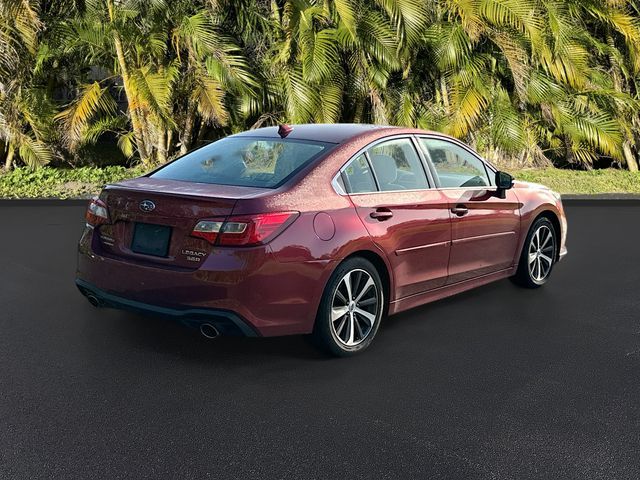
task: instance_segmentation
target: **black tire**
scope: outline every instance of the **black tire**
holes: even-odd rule
[[[557,246],[558,233],[550,220],[544,216],[536,219],[530,228],[524,243],[516,273],[511,279],[515,283],[520,286],[527,288],[539,288],[547,282],[552,272],[557,256]],[[544,245],[544,252],[539,246],[543,241],[539,239],[547,233],[545,232],[550,232],[551,249],[548,243]],[[535,256],[542,257],[534,259],[532,265],[530,262],[530,253]],[[538,248],[536,248],[536,231],[538,234]],[[550,265],[545,257],[551,259]],[[537,265],[540,270],[535,270]]]
[[[319,307],[313,332],[311,338],[314,344],[334,356],[344,357],[356,354],[364,350],[371,344],[378,330],[386,301],[381,280],[376,268],[366,259],[359,257],[353,257],[345,261],[336,268],[327,282]],[[354,296],[347,301],[346,296],[347,287],[344,280],[349,273],[349,284],[353,283],[352,292]],[[335,307],[336,314],[343,308],[347,309],[345,314],[332,321],[332,314]],[[360,293],[358,286],[362,290],[361,303],[356,303],[354,299],[356,294]],[[374,307],[370,300],[375,297],[377,299]],[[373,284],[368,284],[370,278]]]

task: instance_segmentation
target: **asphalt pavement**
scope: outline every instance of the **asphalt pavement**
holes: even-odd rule
[[[331,359],[320,354],[301,337],[205,339],[176,323],[119,311],[93,308],[76,290],[74,280],[76,243],[82,227],[84,207],[71,203],[0,203],[0,479],[176,478],[301,479],[640,479],[640,202],[571,202],[567,208],[569,224],[568,257],[556,267],[549,285],[535,291],[521,289],[505,280],[386,319],[368,352],[350,359]]]

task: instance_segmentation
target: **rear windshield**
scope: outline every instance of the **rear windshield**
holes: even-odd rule
[[[274,188],[282,184],[291,176],[314,159],[331,148],[331,144],[317,142],[253,137],[228,137],[191,152],[156,171],[149,177],[194,182],[241,186]]]

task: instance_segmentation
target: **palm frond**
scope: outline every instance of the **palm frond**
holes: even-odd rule
[[[541,15],[536,2],[524,0],[481,0],[479,9],[485,19],[495,26],[502,27],[509,27],[526,34],[534,45],[538,45],[540,41],[543,24],[543,16]]]
[[[90,124],[83,133],[83,142],[92,144],[97,142],[100,137],[106,133],[119,133],[128,127],[128,119],[123,115],[118,115],[116,116],[106,116],[95,121]]]
[[[212,78],[207,76],[200,76],[197,81],[191,97],[204,121],[208,123],[213,123],[219,125],[224,125],[228,118],[228,113],[224,104],[224,92],[219,82]]]
[[[116,106],[115,102],[109,93],[107,87],[102,87],[97,81],[90,84],[81,85],[79,88],[79,96],[64,110],[54,117],[62,123],[64,130],[64,138],[71,149],[73,149],[83,142],[85,135],[90,123],[97,115],[102,114],[110,115],[115,113]]]
[[[134,155],[136,148],[134,135],[133,131],[125,133],[119,136],[117,142],[118,147],[121,151],[125,157],[130,158]]]
[[[452,86],[452,114],[447,127],[447,132],[456,137],[463,138],[475,127],[480,120],[489,102],[489,94],[487,86],[483,84],[482,79],[478,79],[466,85],[460,84]]]
[[[43,142],[35,139],[27,135],[21,135],[19,146],[19,154],[21,159],[29,168],[34,169],[45,165],[51,161],[52,157],[52,153],[48,146]]]
[[[333,29],[325,29],[315,33],[311,33],[303,38],[301,45],[302,75],[310,82],[320,82],[333,76],[339,63],[338,52],[336,46],[336,31]]]
[[[333,5],[339,18],[341,25],[349,35],[353,38],[357,37],[356,27],[357,29],[355,5],[352,0],[333,0]]]
[[[341,82],[337,81],[325,84],[321,87],[320,96],[321,100],[320,113],[316,118],[317,121],[321,123],[331,123],[338,122],[340,118],[342,103],[343,86]]]
[[[462,63],[471,54],[472,48],[471,40],[463,26],[458,24],[442,23],[432,25],[425,33],[425,39],[434,51],[434,56],[440,69],[445,70],[454,69]]]

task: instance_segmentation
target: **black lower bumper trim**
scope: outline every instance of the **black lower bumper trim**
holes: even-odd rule
[[[215,326],[222,335],[245,336],[256,337],[261,335],[236,313],[231,311],[220,309],[196,308],[170,308],[143,303],[110,294],[81,279],[76,279],[76,284],[81,293],[100,306],[125,310],[140,313],[171,318],[191,327],[197,328],[204,323],[209,323]]]

